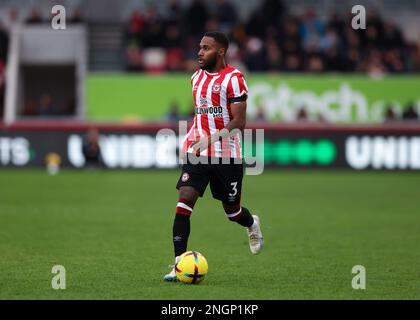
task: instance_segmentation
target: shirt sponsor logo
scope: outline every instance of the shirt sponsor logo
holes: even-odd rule
[[[214,106],[210,107],[196,107],[195,109],[195,113],[198,114],[212,115],[214,117],[223,117],[223,108],[220,106]]]

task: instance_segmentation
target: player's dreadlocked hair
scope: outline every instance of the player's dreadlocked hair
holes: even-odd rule
[[[225,47],[225,53],[227,52],[229,45],[229,41],[227,37],[224,33],[217,31],[215,31],[205,32],[204,36],[213,38],[214,40],[223,46],[224,49]]]

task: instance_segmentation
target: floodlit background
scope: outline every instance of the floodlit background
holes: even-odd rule
[[[323,0],[185,0],[181,1],[103,0],[72,1],[0,0],[0,299],[82,299],[86,298],[139,299],[418,299],[420,295],[420,258],[418,248],[420,228],[420,0],[335,1]],[[266,165],[262,175],[244,177],[242,204],[261,216],[266,246],[260,256],[250,256],[245,232],[226,219],[222,208],[207,193],[194,210],[189,248],[202,252],[209,262],[209,277],[199,286],[189,287],[160,281],[172,259],[171,230],[177,196],[175,185],[179,175],[178,120],[191,121],[194,114],[190,78],[197,67],[198,46],[204,31],[221,30],[231,39],[226,61],[244,72],[249,89],[248,108],[248,129],[264,129],[264,143],[245,142],[244,159],[255,156]],[[55,291],[51,286],[53,265],[64,265],[67,273],[67,289]],[[366,267],[366,290],[356,290],[351,287],[353,265]],[[366,29],[352,29],[353,5],[362,5],[366,10]],[[65,30],[53,29],[51,8],[56,4],[65,7]],[[175,131],[171,140],[155,140],[156,133],[166,127]]]

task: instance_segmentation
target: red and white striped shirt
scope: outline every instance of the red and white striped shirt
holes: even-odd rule
[[[193,98],[195,103],[195,115],[193,123],[187,134],[183,144],[183,153],[193,153],[194,151],[190,148],[192,143],[202,137],[207,137],[226,127],[233,117],[231,111],[235,106],[229,101],[233,98],[238,98],[248,93],[248,89],[244,77],[240,71],[228,65],[224,69],[217,73],[210,73],[201,69],[195,72],[191,78]],[[207,149],[202,151],[199,155],[204,156],[230,158],[242,158],[242,147],[239,133],[230,138],[215,142]]]

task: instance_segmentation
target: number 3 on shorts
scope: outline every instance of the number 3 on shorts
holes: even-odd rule
[[[235,193],[229,193],[229,196],[233,197],[238,193],[237,186],[237,182],[233,182],[230,184],[232,187],[232,191]]]

